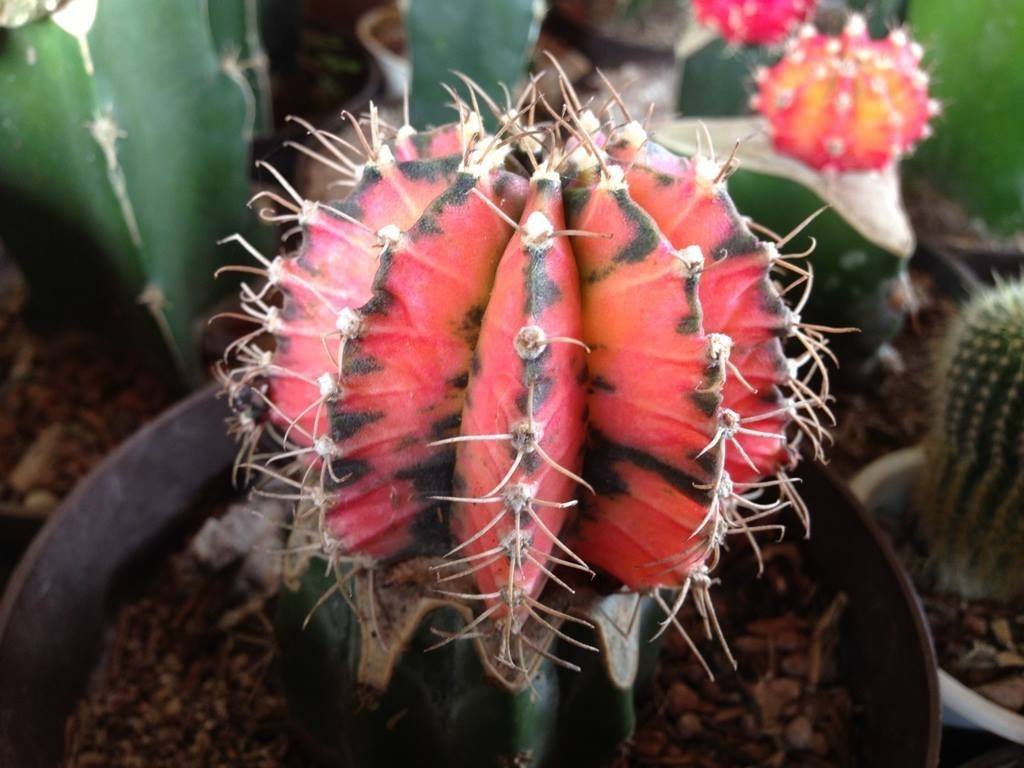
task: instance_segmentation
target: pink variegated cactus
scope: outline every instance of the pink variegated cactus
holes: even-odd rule
[[[461,634],[493,636],[498,660],[526,672],[529,653],[547,654],[544,637],[566,637],[561,623],[574,620],[571,596],[598,571],[606,584],[654,594],[672,616],[688,594],[713,616],[708,591],[719,548],[729,533],[752,535],[766,515],[790,503],[806,516],[789,476],[799,434],[820,452],[826,343],[784,300],[779,281],[810,288],[809,272],[751,233],[726,192],[730,166],[707,156],[684,160],[663,149],[628,114],[620,124],[590,114],[563,82],[568,106],[543,122],[532,89],[509,110],[493,109],[502,129],[487,134],[482,116],[461,103],[459,122],[420,135],[407,126],[391,131],[372,112],[368,131],[356,126],[365,153],[357,158],[354,145],[308,126],[326,160],[354,189],[342,203],[307,201],[280,179],[288,195],[267,194],[280,209],[273,218],[295,224],[303,235],[297,251],[262,261],[267,285],[242,290],[243,307],[256,328],[232,347],[235,366],[222,372],[244,442],[241,463],[297,500],[296,518],[317,525],[320,553],[347,578],[400,565],[423,569],[424,593],[471,606],[476,617]],[[658,588],[678,590],[672,606]],[[265,453],[257,444],[262,437],[276,446]]]

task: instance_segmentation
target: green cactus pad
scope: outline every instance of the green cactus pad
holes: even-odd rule
[[[103,0],[92,23],[72,34],[49,18],[6,33],[0,51],[0,187],[0,235],[28,275],[38,316],[70,319],[77,325],[109,319],[113,307],[120,327],[130,326],[148,347],[158,351],[166,341],[187,377],[198,377],[194,322],[231,282],[209,279],[224,258],[215,241],[237,231],[251,232],[255,221],[243,204],[248,194],[248,141],[256,116],[244,76],[226,69],[201,3],[191,0],[141,4],[132,0]],[[219,0],[218,5],[241,4],[242,0]]]
[[[449,97],[440,84],[452,81],[452,70],[462,72],[472,78],[494,98],[501,101],[500,82],[513,90],[524,75],[538,34],[544,5],[533,0],[448,0],[439,3],[433,0],[410,0],[406,18],[412,66],[411,100],[410,105],[412,122],[416,125],[436,125],[450,121]]]

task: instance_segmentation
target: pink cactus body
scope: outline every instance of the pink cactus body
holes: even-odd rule
[[[769,45],[781,42],[813,14],[818,0],[694,0],[693,7],[699,22],[715,30],[728,42],[749,45]]]
[[[284,295],[280,311],[268,302],[268,288],[242,290],[246,311],[276,340],[273,351],[257,348],[254,333],[234,345],[241,364],[223,376],[251,441],[259,437],[261,417],[280,446],[257,473],[292,487],[299,519],[318,519],[323,555],[335,564],[364,569],[429,555],[436,591],[479,608],[466,634],[494,627],[502,660],[520,668],[526,623],[551,628],[569,616],[548,606],[548,594],[573,590],[583,572],[599,571],[629,589],[674,588],[705,602],[719,547],[730,532],[750,536],[762,517],[792,502],[803,512],[785,470],[795,461],[794,440],[802,433],[818,448],[824,392],[811,389],[825,341],[784,305],[772,277],[807,273],[751,234],[725,192],[726,169],[711,158],[681,159],[655,144],[637,122],[603,127],[589,112],[569,111],[575,138],[536,141],[506,122],[505,141],[483,134],[481,118],[462,105],[461,122],[424,135],[400,129],[393,149],[380,140],[381,126],[371,125],[371,148],[346,202],[327,207],[274,196],[303,230],[298,254],[265,263],[270,284]],[[793,360],[783,353],[786,338],[800,351]],[[777,500],[754,501],[768,486]],[[315,131],[323,147],[340,147]]]
[[[878,170],[888,166],[930,133],[928,121],[940,108],[928,95],[928,77],[920,67],[922,49],[899,28],[882,39],[872,39],[861,16],[852,16],[841,36],[822,35],[809,27],[803,29],[777,64],[756,74],[758,92],[751,105],[767,118],[775,148],[815,168],[837,171]]]

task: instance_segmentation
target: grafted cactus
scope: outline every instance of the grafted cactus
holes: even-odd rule
[[[883,39],[872,39],[862,16],[852,14],[843,32],[837,36],[823,34],[808,26],[803,28],[779,63],[756,74],[758,93],[751,104],[767,118],[776,148],[815,168],[841,171],[882,169],[912,149],[917,142],[929,134],[928,120],[939,111],[939,104],[928,97],[928,77],[919,65],[924,51],[901,29],[896,29]]]
[[[320,571],[296,564],[297,591],[285,595],[282,637],[298,709],[321,718],[311,729],[340,755],[383,760],[337,735],[384,729],[395,710],[395,685],[421,691],[442,685],[428,668],[449,667],[452,686],[404,707],[412,713],[392,750],[406,748],[446,764],[569,764],[580,765],[581,744],[604,755],[630,733],[643,593],[664,610],[659,633],[670,627],[687,597],[697,600],[709,636],[718,633],[709,591],[719,548],[730,533],[753,537],[767,515],[791,503],[806,517],[789,475],[799,435],[820,453],[828,352],[820,328],[805,326],[798,317],[811,282],[809,272],[751,234],[724,189],[732,165],[707,156],[685,161],[658,146],[631,116],[601,121],[562,83],[568,106],[540,123],[543,106],[530,88],[516,105],[493,109],[501,129],[489,136],[476,109],[459,101],[459,121],[426,134],[386,127],[371,109],[368,127],[355,126],[364,154],[355,156],[352,144],[309,127],[328,161],[354,189],[340,204],[306,201],[282,180],[287,196],[269,195],[303,237],[296,253],[261,260],[267,283],[241,293],[255,330],[232,347],[239,364],[221,371],[243,441],[239,463],[261,478],[256,490],[296,500],[294,552],[317,555],[333,576],[325,594]],[[383,713],[375,725],[353,725],[352,707],[294,677],[314,657]],[[435,612],[433,662],[410,659],[403,647],[426,648],[424,617]],[[446,742],[439,732],[461,733],[470,716],[475,746]],[[793,310],[785,304],[772,274],[803,294]],[[555,686],[555,664],[580,674]],[[311,633],[297,631],[295,617],[310,612]],[[611,724],[594,739],[587,719]],[[260,437],[272,438],[277,448],[261,454]],[[265,333],[274,336],[274,349],[256,346]]]
[[[929,566],[940,587],[970,598],[1012,600],[1024,596],[1024,283],[1017,281],[982,292],[965,307],[948,333],[937,364],[938,395],[936,399],[932,429],[925,445],[927,461],[915,504],[918,517],[927,545]]]

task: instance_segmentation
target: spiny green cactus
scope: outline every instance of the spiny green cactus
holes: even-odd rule
[[[236,230],[252,233],[256,219],[242,204],[248,195],[249,140],[259,115],[260,97],[253,93],[244,70],[260,57],[252,34],[230,45],[226,5],[241,13],[254,8],[252,0],[208,0],[222,23],[214,24],[201,0],[168,0],[156,3],[119,0],[73,0],[53,16],[4,33],[0,46],[0,235],[29,278],[34,312],[45,319],[62,318],[77,323],[110,321],[114,306],[117,325],[138,331],[136,340],[157,351],[166,343],[186,376],[197,379],[196,321],[230,282],[215,284],[207,278],[224,258],[216,240]]]
[[[968,598],[1011,600],[1024,596],[1024,281],[1001,284],[978,295],[964,308],[947,335],[939,358],[936,379],[938,390],[932,430],[925,444],[926,464],[916,501],[917,514],[928,551],[928,566],[940,587]]]

